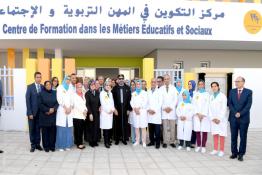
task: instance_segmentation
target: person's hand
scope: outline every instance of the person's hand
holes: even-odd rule
[[[49,111],[50,114],[54,113],[54,108],[50,108]]]
[[[150,109],[149,108],[148,112],[150,115],[154,115],[155,113],[155,111]]]
[[[204,117],[203,115],[199,114],[198,113],[198,117],[201,122]]]
[[[238,111],[235,115],[236,118],[240,118],[240,113]]]
[[[44,114],[49,115],[50,115],[50,112],[47,112]]]
[[[28,118],[31,120],[33,120],[33,115],[29,115]]]
[[[167,113],[169,113],[173,110],[169,107],[165,108],[164,107],[164,111]]]
[[[136,115],[140,115],[140,108],[134,108],[134,111]]]
[[[115,108],[114,113],[115,114],[113,115],[118,116],[118,112]]]
[[[220,122],[220,120],[216,119],[216,124],[219,124]]]
[[[114,111],[112,109],[109,113],[109,114],[113,114]]]
[[[90,121],[93,121],[93,115],[91,113],[89,116]]]

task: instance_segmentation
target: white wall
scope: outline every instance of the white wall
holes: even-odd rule
[[[28,127],[26,117],[26,104],[25,100],[26,86],[26,73],[25,69],[14,69],[13,72],[14,78],[13,83],[14,81],[14,110],[8,110],[2,109],[2,115],[0,118],[0,130],[11,131],[26,131]]]
[[[233,81],[239,76],[240,76],[244,77],[246,81],[245,86],[247,88],[252,90],[253,92],[253,101],[251,111],[251,113],[250,129],[255,130],[262,130],[262,117],[261,113],[262,97],[262,93],[261,88],[262,82],[258,80],[259,74],[261,77],[262,73],[262,68],[255,69],[241,68],[237,68],[235,69],[234,70],[233,77]],[[233,87],[235,87],[235,86],[233,82]]]

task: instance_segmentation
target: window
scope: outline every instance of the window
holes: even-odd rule
[[[173,69],[184,69],[184,65],[183,61],[176,61],[174,65],[173,63]]]
[[[210,68],[211,66],[211,65],[210,61],[201,61],[200,63],[200,67],[203,68]]]

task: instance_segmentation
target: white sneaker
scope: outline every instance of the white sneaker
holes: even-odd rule
[[[71,149],[70,148],[66,148],[66,151],[70,151]]]
[[[60,152],[63,152],[65,150],[63,149],[59,149]]]
[[[135,142],[133,145],[134,147],[140,144],[138,143],[140,142]]]
[[[146,143],[143,143],[143,147],[146,148]]]
[[[223,157],[224,156],[224,152],[222,151],[221,150],[218,154],[219,157]]]
[[[195,152],[199,152],[201,148],[202,147],[196,147]]]
[[[215,155],[219,152],[216,150],[212,150],[214,151],[210,152],[211,155]]]
[[[204,147],[201,149],[201,153],[206,153],[206,149]]]
[[[191,149],[190,147],[186,147],[186,149],[188,152],[192,150]]]
[[[178,148],[178,150],[182,150],[182,146],[178,146],[177,150]]]

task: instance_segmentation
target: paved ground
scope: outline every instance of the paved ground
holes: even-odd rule
[[[105,175],[109,174],[116,175],[122,175],[129,174],[140,175],[144,174],[153,175],[164,174],[168,175],[179,174],[187,175],[195,174],[199,175],[212,174],[226,175],[227,174],[253,174],[262,175],[262,132],[249,132],[248,137],[248,150],[243,163],[236,160],[231,160],[228,158],[230,153],[228,136],[226,143],[226,155],[222,158],[216,156],[212,156],[208,154],[211,150],[212,141],[210,136],[208,140],[208,153],[204,154],[193,152],[180,151],[170,147],[166,149],[161,148],[159,150],[149,147],[145,149],[140,146],[134,148],[131,144],[127,146],[122,145],[114,146],[109,149],[104,148],[103,144],[99,147],[94,149],[89,147],[82,151],[75,148],[72,151],[48,153],[36,151],[35,153],[30,153],[29,148],[28,133],[18,132],[0,132],[0,149],[4,149],[5,153],[0,155],[0,174],[22,174],[26,175],[33,174],[44,174],[49,175],[53,174],[60,175],[74,174],[78,175],[99,174]]]

